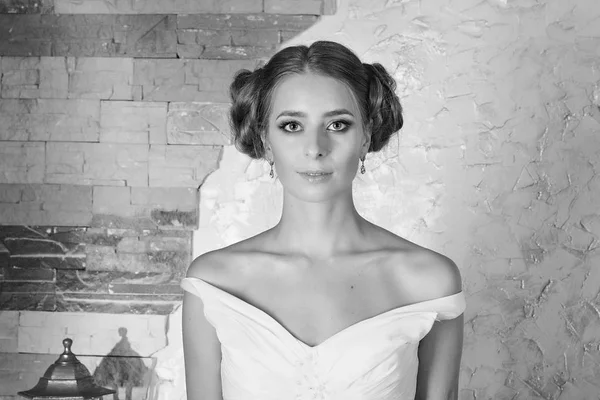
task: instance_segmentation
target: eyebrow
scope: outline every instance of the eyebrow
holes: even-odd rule
[[[337,109],[329,111],[323,114],[323,117],[329,117],[339,115],[347,115],[354,116],[354,114],[348,110],[343,108],[341,109]],[[288,110],[284,110],[276,117],[279,118],[283,116],[298,117],[306,117],[306,114],[302,112],[298,111]]]

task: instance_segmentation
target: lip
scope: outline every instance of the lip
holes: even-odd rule
[[[302,171],[298,172],[301,174],[310,175],[328,175],[333,173],[331,172],[320,170],[308,170],[306,171]]]
[[[321,183],[325,182],[329,180],[333,173],[331,172],[324,171],[318,170],[313,170],[309,171],[306,171],[298,172],[300,176],[301,176],[308,181],[312,183]]]

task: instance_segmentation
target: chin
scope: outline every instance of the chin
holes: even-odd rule
[[[312,203],[325,202],[330,201],[341,196],[345,191],[352,192],[351,182],[346,189],[346,187],[340,187],[339,182],[322,183],[314,184],[303,181],[299,182],[295,182],[291,185],[283,184],[285,190],[293,197],[299,200]]]

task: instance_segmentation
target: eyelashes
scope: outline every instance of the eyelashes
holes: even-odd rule
[[[283,131],[289,133],[294,133],[301,132],[302,128],[301,124],[297,121],[291,120],[283,121],[278,124],[278,128]],[[327,129],[333,132],[344,132],[348,130],[353,124],[353,122],[348,120],[335,120],[328,125]]]
[[[278,124],[278,128],[283,131],[291,133],[298,132],[299,130],[300,125],[298,122],[292,121],[283,121]]]

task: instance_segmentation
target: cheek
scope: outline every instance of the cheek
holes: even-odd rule
[[[291,161],[299,157],[298,150],[298,145],[294,145],[286,142],[286,140],[281,140],[284,138],[277,138],[271,141],[270,144],[273,158],[277,165],[280,170],[285,168]]]
[[[332,154],[334,160],[339,169],[342,170],[347,171],[348,174],[352,175],[358,167],[359,160],[360,156],[360,149],[358,144],[354,143],[354,145],[346,143],[342,146],[340,146]]]
[[[357,170],[358,166],[359,158],[357,155],[354,155],[351,157],[346,158],[344,165],[346,170],[351,174],[352,174]]]
[[[348,158],[354,160],[359,158],[361,153],[363,140],[355,135],[354,137],[346,139],[341,141],[337,145],[339,153],[343,153],[345,158]]]

